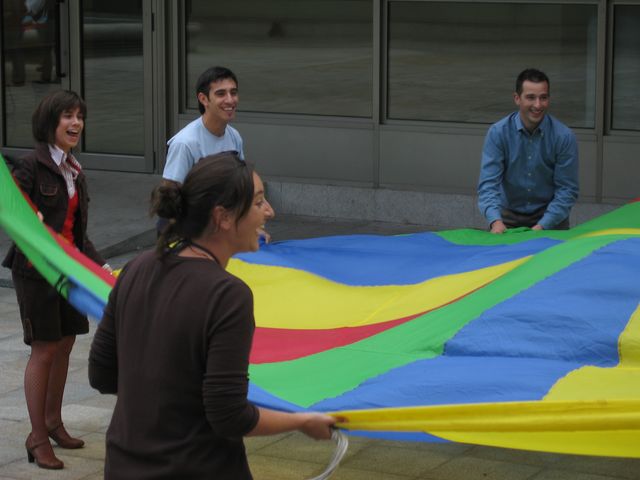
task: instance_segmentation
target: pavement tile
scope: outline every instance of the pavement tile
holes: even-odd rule
[[[85,399],[77,404],[88,407],[93,407],[107,410],[112,412],[115,406],[117,399],[116,395],[105,395],[99,394],[96,390],[96,395],[92,397]]]
[[[0,303],[11,303],[15,304],[16,297],[15,296],[15,292],[13,289],[7,288],[0,288]]]
[[[26,363],[31,349],[22,341],[22,328],[18,322],[18,324],[14,333],[4,338],[0,339],[0,350],[4,353],[15,353],[17,358],[24,358]],[[6,329],[10,332],[10,327]]]
[[[256,436],[248,437],[244,438],[245,448],[248,454],[254,453],[261,453],[261,450],[281,440],[286,437],[293,435],[292,433],[286,433],[282,434],[269,436]]]
[[[271,457],[259,454],[253,454],[249,456],[249,464],[255,480],[304,480],[320,474],[325,468],[321,465],[287,459]]]
[[[62,451],[57,450],[56,454],[65,464],[64,469],[60,470],[48,470],[39,468],[35,463],[31,464],[27,462],[26,451],[24,458],[3,466],[2,469],[2,474],[14,479],[23,480],[81,480],[89,475],[103,472],[103,461],[94,460],[69,456],[66,451]]]
[[[342,461],[342,465],[351,469],[355,469],[366,470],[375,472],[409,476],[416,476],[424,472],[435,468],[449,461],[453,457],[441,453],[424,450],[411,449],[373,444],[365,447],[350,458]]]
[[[460,455],[473,449],[472,445],[460,443],[448,442],[443,442],[439,443],[433,442],[395,441],[382,441],[369,439],[370,442],[374,442],[378,445],[418,450],[426,450],[437,453],[441,453],[448,456],[455,456]]]
[[[270,444],[259,450],[259,454],[274,457],[316,463],[322,465],[326,465],[330,460],[336,447],[336,443],[332,441],[316,441],[299,432],[295,432],[276,442]],[[362,449],[367,447],[365,443],[351,443],[351,441],[346,454],[342,461],[343,463]]]
[[[62,450],[57,447],[55,448],[56,454],[64,455],[81,458],[95,460],[103,462],[105,457],[105,436],[101,433],[83,433],[77,430],[74,430],[69,432],[75,437],[81,438],[85,441],[85,445],[82,449]]]
[[[82,478],[81,480],[104,480],[104,475],[102,471],[100,471],[100,472],[92,474],[88,476]]]
[[[24,362],[20,361],[16,361],[12,359],[12,356],[6,355],[2,355],[0,352],[0,360],[2,367],[0,370],[0,392],[7,392],[12,391],[18,388],[22,388],[24,384],[24,372],[23,368]]]
[[[469,456],[490,460],[514,462],[531,465],[544,466],[553,466],[563,459],[565,455],[551,453],[520,450],[483,446],[473,446],[466,454]]]
[[[15,439],[25,439],[28,432],[28,429],[20,422],[0,419],[0,430],[2,434],[0,437],[0,465],[2,465],[13,462],[21,458],[26,458],[25,446]]]
[[[428,472],[424,471],[419,478],[431,480],[522,480],[529,479],[542,469],[538,467],[509,462],[504,462],[482,459],[466,456],[461,456],[450,461]]]
[[[353,469],[340,466],[329,479],[334,480],[404,480],[413,479],[416,477],[389,473],[387,472],[378,472]]]
[[[554,466],[558,469],[564,469],[579,472],[608,476],[612,476],[616,478],[632,480],[640,480],[640,459],[610,458],[612,457],[592,457],[586,456],[566,455]]]
[[[532,480],[618,480],[620,477],[605,476],[587,473],[575,472],[564,470],[545,470],[530,479]],[[637,478],[640,478],[640,471]]]
[[[18,389],[3,393],[0,397],[0,419],[16,421],[20,421],[28,419],[28,415],[25,402],[23,387],[16,388]]]
[[[102,431],[102,429],[107,427],[111,419],[112,414],[112,410],[105,408],[100,408],[88,406],[80,404],[64,404],[62,411],[62,416],[69,431],[73,432],[75,429],[88,432]]]

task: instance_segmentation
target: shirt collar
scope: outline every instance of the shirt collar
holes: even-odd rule
[[[527,134],[528,135],[538,135],[544,136],[549,127],[550,123],[549,114],[545,112],[543,119],[537,128],[532,134],[526,128],[522,122],[519,111],[515,112],[515,123],[517,130]]]
[[[49,144],[48,146],[51,157],[54,161],[58,167],[66,160],[67,156],[64,151],[57,146],[58,145],[53,145]]]

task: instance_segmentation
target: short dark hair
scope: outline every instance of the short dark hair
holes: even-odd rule
[[[240,159],[236,151],[227,151],[201,158],[188,173],[182,185],[172,182],[163,183],[152,191],[150,214],[170,220],[158,239],[156,250],[160,256],[164,256],[170,249],[170,245],[175,242],[191,240],[198,237],[205,229],[211,220],[211,212],[215,207],[220,206],[234,213],[237,222],[246,215],[252,205],[254,196],[253,167]]]
[[[79,108],[84,118],[86,119],[87,113],[86,103],[76,92],[67,90],[59,90],[50,93],[41,100],[32,115],[32,131],[34,139],[38,142],[53,144],[55,143],[55,133],[63,112],[72,110]]]
[[[522,89],[524,81],[529,81],[535,83],[539,83],[546,82],[550,90],[550,83],[549,79],[545,73],[539,70],[533,68],[529,68],[522,71],[518,76],[516,82],[516,87],[515,91],[519,96],[522,92]]]
[[[203,93],[208,96],[211,84],[225,79],[232,79],[235,83],[237,88],[239,84],[236,76],[230,69],[220,66],[213,66],[203,72],[199,77],[196,84],[196,98],[198,103],[198,107],[201,114],[205,114],[205,109],[197,97],[199,93]]]

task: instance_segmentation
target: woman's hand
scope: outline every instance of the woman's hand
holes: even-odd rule
[[[304,422],[300,428],[301,432],[310,437],[317,440],[326,440],[331,439],[332,431],[332,426],[336,423],[336,419],[330,416],[318,413],[307,413],[303,414],[298,414],[308,417]]]

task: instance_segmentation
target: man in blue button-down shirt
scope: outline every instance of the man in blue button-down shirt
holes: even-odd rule
[[[550,229],[567,229],[569,225],[569,213],[578,196],[578,151],[575,136],[569,128],[547,113],[550,101],[548,77],[540,70],[526,69],[517,78],[514,100],[518,110],[491,126],[484,142],[478,190],[480,210],[487,220],[492,233],[502,233],[508,228],[526,226],[535,230]]]

